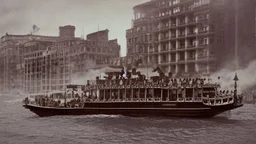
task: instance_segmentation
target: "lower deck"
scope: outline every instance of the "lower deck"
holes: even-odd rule
[[[81,107],[70,108],[64,107],[45,107],[28,104],[23,106],[28,109],[40,116],[68,115],[95,115],[99,114],[114,115],[122,115],[126,116],[145,117],[156,116],[167,117],[212,117],[226,111],[242,106],[243,105],[237,105],[231,104],[219,106],[208,106],[201,103],[186,103],[158,102],[151,102],[153,103],[145,102],[133,102],[129,103],[129,102],[124,103],[120,102],[111,102],[107,103],[86,103]]]

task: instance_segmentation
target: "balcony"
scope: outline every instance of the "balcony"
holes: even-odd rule
[[[167,52],[169,50],[167,48],[163,48],[162,47],[161,52]]]
[[[182,45],[177,48],[180,50],[185,49],[185,45]]]
[[[176,47],[172,47],[171,50],[171,51],[175,51],[176,49]]]
[[[188,56],[187,61],[192,61],[197,59],[194,57],[189,57]]]
[[[170,59],[172,60],[169,62],[174,63],[176,62],[176,59]]]
[[[203,17],[199,17],[198,20],[199,21],[207,20],[210,19],[206,16],[201,16]]]
[[[198,56],[198,60],[205,61],[214,61],[216,58],[217,57],[211,56]]]
[[[147,17],[143,18],[142,18],[134,20],[133,23],[135,25],[137,25],[141,23],[145,23],[149,21],[147,20],[151,19]]]
[[[163,26],[159,28],[158,31],[164,31],[169,29],[169,26]]]
[[[194,19],[190,20],[189,19],[188,24],[196,23],[196,20]]]
[[[182,38],[185,37],[185,34],[180,34],[179,33],[178,38]]]
[[[170,26],[172,27],[170,28],[175,28],[176,27],[176,23],[172,23]]]
[[[182,59],[178,59],[178,62],[185,62],[185,59],[183,57]]]
[[[187,25],[186,24],[186,22],[185,21],[181,21],[179,24],[179,26]]]
[[[199,34],[204,33],[209,33],[209,31],[207,30],[199,30],[198,34],[199,32]]]
[[[155,50],[152,52],[157,53],[160,51],[158,49],[153,49]]]
[[[159,40],[161,41],[165,41],[169,39],[168,35],[167,37],[163,37]]]
[[[172,34],[174,35],[171,35],[171,39],[172,39],[176,38],[176,34]]]
[[[188,45],[187,48],[195,48],[197,46],[194,44],[190,45]]]
[[[204,43],[200,43],[199,42],[198,47],[207,47],[209,45]]]
[[[166,60],[163,60],[159,63],[162,64],[168,64],[170,62]]]
[[[197,34],[194,32],[190,32],[186,35],[189,36],[195,36]]]

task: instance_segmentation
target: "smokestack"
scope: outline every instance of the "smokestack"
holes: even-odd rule
[[[75,26],[67,25],[65,26],[60,26],[59,29],[59,36],[62,37],[70,37],[74,38],[75,36]]]

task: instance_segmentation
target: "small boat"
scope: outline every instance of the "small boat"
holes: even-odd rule
[[[150,81],[146,79],[141,80],[130,78],[122,78],[113,80],[96,78],[98,79],[95,81],[88,81],[86,85],[67,85],[65,92],[54,93],[50,93],[42,95],[38,95],[35,97],[28,97],[22,102],[24,102],[23,106],[41,117],[60,115],[95,115],[99,114],[114,115],[120,115],[138,117],[148,117],[152,116],[163,117],[212,117],[227,111],[243,106],[242,102],[243,96],[238,94],[237,93],[237,83],[238,79],[236,75],[235,80],[235,86],[234,91],[229,92],[227,91],[219,91],[220,85],[213,83],[204,83],[205,79],[184,79],[185,83],[181,84],[178,84],[177,79],[172,78],[170,84],[163,81],[155,80]]]

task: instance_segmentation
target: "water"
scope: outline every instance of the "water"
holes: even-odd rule
[[[121,116],[94,115],[88,116],[69,116],[39,117],[21,106],[21,102],[22,98],[18,96],[0,96],[0,144],[42,144],[46,143],[57,144],[61,143],[66,144],[84,143],[89,144],[133,144],[137,143],[148,144],[156,144],[160,143],[167,144],[207,144],[205,143],[224,144],[228,143],[237,144],[256,144],[256,105],[245,105],[244,107],[231,111],[231,113],[227,115],[223,115],[208,119],[195,119],[173,118],[136,118]]]

